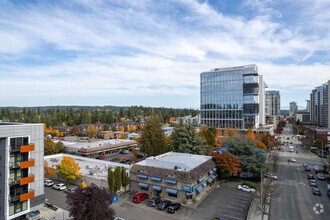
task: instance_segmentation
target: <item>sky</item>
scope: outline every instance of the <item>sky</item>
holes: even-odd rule
[[[48,1],[36,0],[0,0],[0,106],[94,105],[109,105],[128,106],[135,105],[185,108],[200,108],[200,73],[216,68],[256,64],[264,78],[269,90],[279,90],[281,95],[281,108],[288,109],[289,101],[297,101],[300,109],[304,107],[312,89],[330,80],[330,0],[211,0],[207,1],[197,0],[65,0]]]

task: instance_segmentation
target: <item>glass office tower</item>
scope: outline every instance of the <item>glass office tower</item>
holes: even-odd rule
[[[264,83],[262,77],[258,75],[258,70],[257,65],[251,65],[241,66],[235,67],[214,69],[210,71],[201,73],[201,104],[200,109],[201,125],[206,125],[210,127],[229,127],[241,129],[248,128],[258,128],[259,123],[264,124],[265,119],[264,112]]]

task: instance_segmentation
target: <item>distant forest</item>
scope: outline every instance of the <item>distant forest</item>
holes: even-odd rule
[[[193,109],[158,108],[138,106],[123,107],[115,106],[45,106],[41,107],[0,107],[0,119],[4,122],[13,122],[36,123],[44,123],[48,126],[52,126],[65,125],[70,126],[82,124],[107,123],[109,124],[119,122],[125,122],[129,121],[138,122],[145,119],[151,115],[158,116],[161,122],[168,123],[171,117],[177,117],[190,115],[195,116],[197,115],[198,111]]]

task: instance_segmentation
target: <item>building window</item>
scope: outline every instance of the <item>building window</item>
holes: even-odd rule
[[[11,203],[9,207],[9,215],[13,215],[14,213],[14,203]]]
[[[173,197],[177,198],[177,194],[169,193],[168,194],[169,197]]]

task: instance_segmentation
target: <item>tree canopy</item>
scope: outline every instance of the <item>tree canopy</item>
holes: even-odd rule
[[[234,156],[225,151],[223,152],[214,154],[213,159],[218,167],[220,172],[220,176],[223,178],[230,176],[230,173],[237,173],[241,171],[240,164],[240,160],[239,160]]]
[[[207,155],[208,151],[208,146],[205,146],[205,140],[196,132],[194,127],[191,125],[186,125],[179,127],[175,128],[171,135],[172,145],[174,151],[184,153],[198,154],[202,154]]]
[[[109,192],[106,188],[100,188],[94,184],[92,184],[89,186],[84,188],[80,187],[73,193],[67,195],[67,203],[69,207],[69,215],[75,219],[86,220],[111,219],[112,220],[115,218],[115,213],[114,209],[110,207],[113,198]]]
[[[69,182],[69,180],[78,179],[80,179],[82,173],[79,172],[81,168],[80,166],[79,168],[79,162],[75,162],[75,160],[71,157],[64,156],[60,164],[56,165],[57,170],[59,171],[58,175]]]

